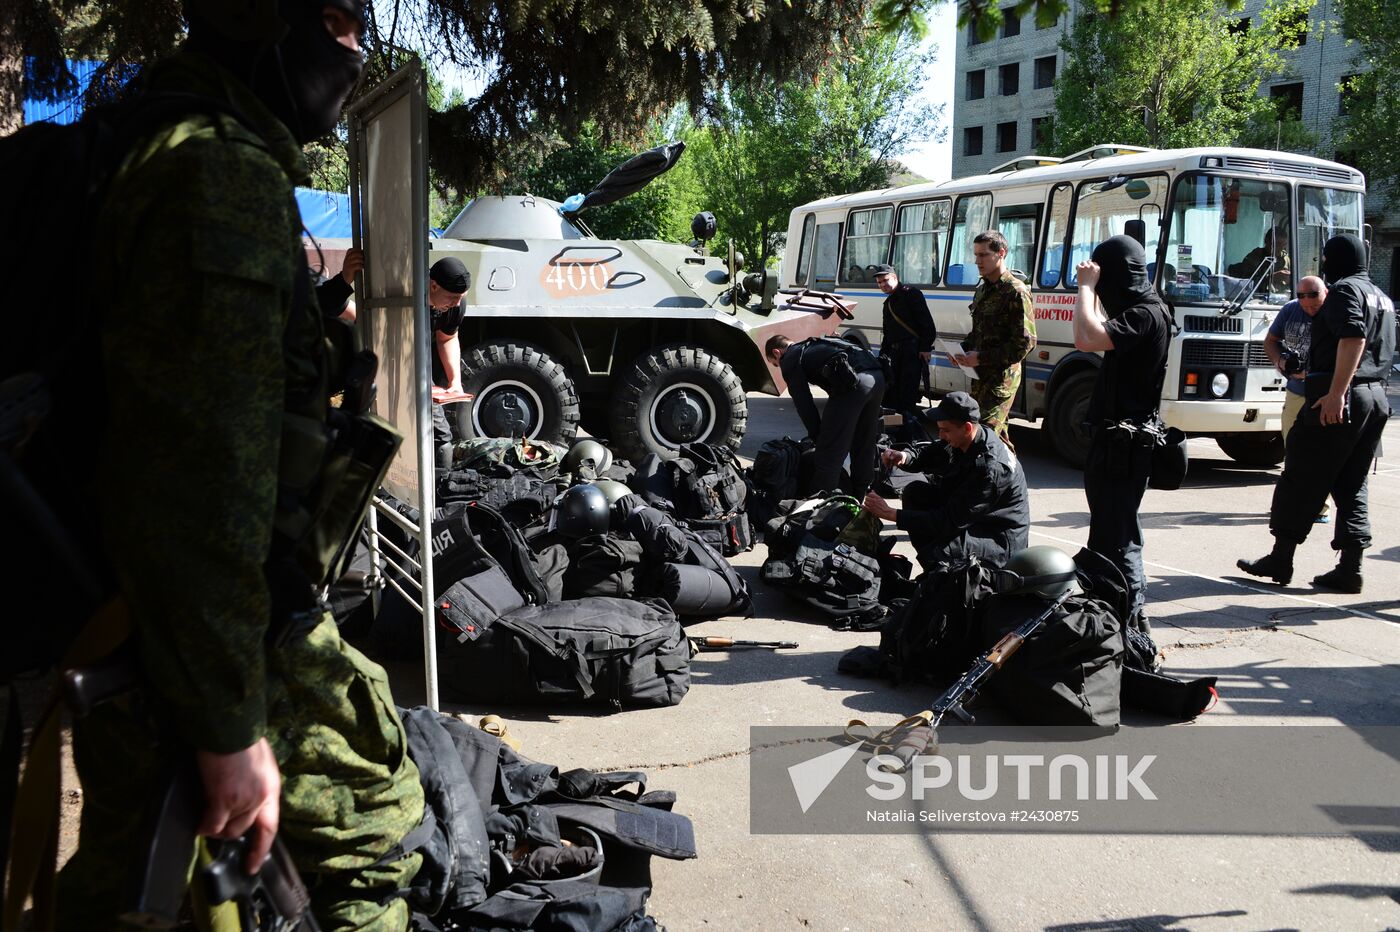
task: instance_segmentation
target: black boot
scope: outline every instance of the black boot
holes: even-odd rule
[[[1237,567],[1250,575],[1271,579],[1279,585],[1288,585],[1291,581],[1293,570],[1293,556],[1296,549],[1296,544],[1281,541],[1276,538],[1273,550],[1268,554],[1254,561],[1242,559],[1237,560]]]
[[[1349,547],[1341,550],[1338,564],[1333,570],[1315,577],[1312,581],[1314,586],[1338,592],[1356,594],[1362,592],[1363,580],[1361,570],[1362,549],[1358,547]]]

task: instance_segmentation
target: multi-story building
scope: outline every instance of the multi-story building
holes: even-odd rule
[[[994,38],[980,42],[971,27],[959,30],[956,46],[952,173],[955,178],[981,173],[1018,156],[1047,150],[1047,134],[1054,116],[1054,82],[1066,63],[1060,43],[1081,10],[1079,0],[1070,0],[1070,11],[1051,27],[1037,29],[1032,12],[1018,17],[1012,8],[1004,9],[1005,22]],[[1346,152],[1338,154],[1332,123],[1345,112],[1346,98],[1338,87],[1361,67],[1357,47],[1333,30],[1320,27],[1338,18],[1335,0],[1318,0],[1309,17],[1310,24],[1297,48],[1284,52],[1285,71],[1268,79],[1259,93],[1280,99],[1316,141],[1309,153],[1350,162]],[[1400,210],[1391,205],[1400,199],[1373,190],[1367,204],[1367,222],[1372,225],[1372,277],[1394,295],[1400,289]],[[1238,14],[1242,20],[1257,18],[1266,0],[1248,0]]]

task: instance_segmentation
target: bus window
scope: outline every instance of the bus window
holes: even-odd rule
[[[1001,207],[997,209],[994,227],[1006,238],[1008,245],[1006,264],[1008,269],[1020,275],[1024,281],[1029,282],[1035,255],[1035,237],[1039,222],[1040,204],[1030,204]]]
[[[1361,196],[1360,192],[1300,186],[1298,190],[1298,215],[1296,253],[1298,261],[1299,277],[1320,274],[1323,244],[1332,236],[1343,233],[1362,235],[1362,215]]]
[[[894,241],[893,265],[901,281],[918,286],[937,286],[941,281],[941,245],[946,242],[951,202],[945,200],[933,202],[901,206]]]
[[[1044,288],[1054,288],[1060,285],[1064,252],[1064,242],[1069,222],[1072,186],[1068,184],[1059,184],[1051,191],[1049,211],[1044,239],[1039,285]]]
[[[815,214],[809,214],[804,220],[800,243],[798,262],[795,275],[796,281],[792,283],[804,287],[807,283],[814,244]]]
[[[1128,220],[1146,220],[1146,241],[1144,246],[1150,265],[1149,278],[1155,270],[1155,257],[1161,233],[1159,222],[1167,191],[1167,182],[1164,176],[1135,177],[1127,179],[1117,176],[1112,179],[1084,183],[1080,185],[1075,209],[1070,251],[1064,278],[1070,288],[1077,285],[1076,265],[1091,258],[1093,248],[1111,236],[1123,234]]]
[[[845,251],[845,268],[841,277],[843,282],[860,283],[874,283],[874,266],[886,263],[893,216],[892,206],[851,211],[848,222]]]
[[[1285,183],[1197,175],[1180,178],[1176,185],[1162,279],[1163,295],[1174,301],[1212,303],[1238,299],[1241,288],[1270,255],[1274,260],[1273,271],[1262,277],[1257,298],[1277,306],[1287,302],[1292,292],[1292,278],[1289,255],[1290,221],[1288,188]]]
[[[818,224],[816,231],[813,266],[813,276],[812,287],[820,290],[835,291],[840,249],[842,223]]]
[[[959,197],[954,213],[948,264],[944,278],[947,285],[972,287],[977,284],[979,278],[973,253],[973,237],[990,228],[992,199],[990,193]]]

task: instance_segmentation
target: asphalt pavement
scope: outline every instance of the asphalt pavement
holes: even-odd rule
[[[1135,930],[1386,929],[1400,927],[1400,835],[1393,828],[1317,836],[1291,835],[1287,824],[1264,825],[1246,834],[1211,834],[1182,811],[1181,830],[1156,834],[991,833],[940,828],[902,834],[755,834],[750,831],[751,725],[814,725],[839,733],[850,718],[885,726],[929,706],[935,691],[923,686],[893,687],[836,673],[837,660],[852,646],[877,643],[878,635],[833,631],[758,580],[762,544],[735,560],[756,596],[756,617],[720,619],[690,627],[690,634],[799,641],[797,651],[705,653],[693,659],[691,690],[679,707],[601,714],[588,710],[443,705],[447,711],[503,715],[528,756],[562,768],[644,769],[653,789],[675,790],[678,810],[694,821],[700,857],[682,863],[655,858],[652,912],[671,932],[702,929],[840,929]],[[1190,441],[1191,471],[1179,492],[1149,491],[1143,505],[1149,612],[1169,672],[1186,677],[1217,675],[1220,702],[1193,724],[1174,725],[1141,713],[1127,712],[1117,740],[1149,739],[1167,729],[1400,725],[1400,462],[1382,458],[1370,481],[1374,546],[1365,554],[1365,593],[1354,596],[1313,591],[1307,580],[1333,566],[1329,525],[1320,525],[1298,552],[1294,584],[1284,589],[1242,575],[1234,561],[1268,551],[1267,510],[1278,471],[1238,467],[1209,440]],[[1032,544],[1054,544],[1073,554],[1087,539],[1087,511],[1080,474],[1057,460],[1034,425],[1011,428],[1031,488]],[[789,399],[752,395],[745,457],[770,438],[802,431]],[[421,696],[421,677],[410,664],[393,667],[396,697],[407,705]],[[1393,759],[1383,790],[1393,804],[1380,820],[1394,827],[1400,792]],[[1400,426],[1392,418],[1385,447],[1400,451]],[[1344,773],[1354,762],[1343,755],[1320,763]],[[1242,740],[1236,752],[1247,764],[1255,744]],[[1224,791],[1203,779],[1200,799]],[[1259,785],[1281,777],[1273,763]],[[1322,740],[1315,755],[1326,756],[1334,745]]]

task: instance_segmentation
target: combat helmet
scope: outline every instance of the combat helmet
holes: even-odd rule
[[[603,491],[596,484],[588,483],[573,486],[565,491],[555,504],[552,529],[567,537],[577,538],[595,534],[606,534],[610,525],[610,504]]]
[[[599,479],[592,484],[602,491],[610,505],[614,504],[626,495],[633,494],[631,489],[623,483],[612,479]]]
[[[571,474],[577,474],[582,466],[590,466],[595,476],[600,476],[611,466],[613,458],[610,450],[598,440],[586,438],[574,443],[560,463],[560,471]]]
[[[1076,594],[1082,591],[1077,578],[1078,571],[1074,560],[1060,549],[1046,545],[1035,545],[1022,550],[1013,555],[1004,567],[1003,591],[1036,596],[1051,602],[1066,592]]]

